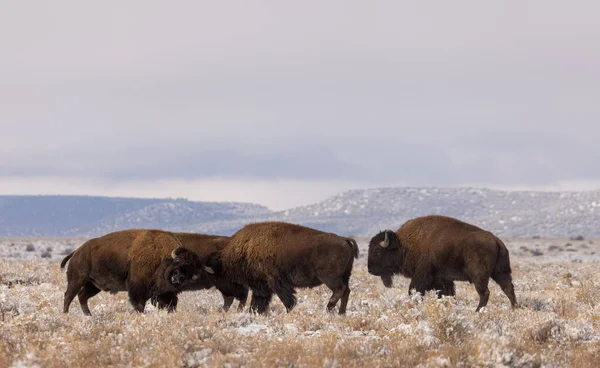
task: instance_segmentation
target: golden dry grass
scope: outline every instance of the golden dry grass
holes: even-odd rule
[[[130,366],[175,367],[219,366],[247,366],[392,367],[499,366],[522,367],[596,367],[600,359],[600,268],[598,263],[513,263],[516,291],[523,308],[513,311],[498,285],[490,284],[491,295],[488,307],[476,314],[477,294],[469,283],[457,283],[457,298],[436,299],[431,293],[422,298],[407,296],[408,280],[396,276],[393,289],[384,288],[379,279],[368,274],[364,263],[357,262],[351,281],[352,291],[346,317],[325,313],[325,306],[330,293],[324,286],[309,290],[299,290],[299,305],[289,315],[275,296],[268,317],[234,312],[223,313],[219,311],[222,299],[216,290],[185,293],[181,295],[178,311],[172,314],[157,310],[149,305],[146,314],[135,314],[124,293],[113,295],[102,293],[90,300],[93,317],[84,317],[76,300],[67,316],[61,313],[66,277],[56,261],[38,260],[28,261],[0,260],[0,367]]]

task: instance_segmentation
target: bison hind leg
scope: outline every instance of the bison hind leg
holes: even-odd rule
[[[92,316],[88,305],[88,300],[92,297],[98,294],[101,290],[88,281],[81,289],[78,294],[78,297],[83,313],[88,316]]]
[[[481,277],[473,282],[478,293],[480,298],[479,303],[476,309],[476,313],[477,312],[482,308],[486,306],[489,298],[489,291],[488,286],[489,278],[487,277]]]
[[[346,307],[350,290],[347,283],[344,283],[342,279],[338,278],[334,279],[328,280],[323,280],[323,282],[332,292],[332,296],[331,296],[327,305],[327,311],[332,312],[336,305],[339,300],[342,299],[342,303],[340,305],[339,314],[344,314]]]
[[[63,313],[68,313],[70,305],[75,297],[80,291],[84,287],[85,281],[78,279],[70,278],[68,281],[67,289],[64,294]]]
[[[340,303],[339,312],[340,315],[345,314],[347,305],[348,303],[350,291],[349,284],[349,280],[351,275],[352,269],[352,265],[353,261],[351,258],[349,265],[346,270],[342,277],[342,281],[345,287],[345,289],[342,295]]]
[[[505,273],[494,271],[492,274],[492,279],[498,284],[509,299],[513,308],[517,308],[518,306],[514,290],[514,286],[512,282],[512,278],[510,273]]]
[[[350,289],[348,285],[347,284],[343,294],[342,295],[340,303],[339,312],[339,314],[345,314],[347,305],[348,303],[350,291]]]

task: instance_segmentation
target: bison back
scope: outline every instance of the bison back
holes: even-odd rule
[[[262,279],[270,279],[296,264],[309,261],[319,247],[329,246],[333,243],[340,244],[351,252],[353,257],[357,254],[358,246],[356,248],[344,238],[335,235],[299,225],[282,222],[265,222],[252,224],[246,226],[233,235],[227,246],[221,252],[221,259],[227,269],[236,274],[240,271],[248,277]]]

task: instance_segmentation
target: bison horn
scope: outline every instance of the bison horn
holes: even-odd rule
[[[171,254],[171,258],[175,259],[177,257],[176,250],[177,249],[174,249]]]
[[[198,274],[194,274],[192,277],[192,281],[193,279],[194,281],[198,279],[199,277],[199,275]]]
[[[208,266],[204,266],[205,271],[211,274],[214,274],[215,273],[213,269],[214,268],[212,268]]]
[[[388,247],[390,243],[390,241],[388,236],[388,232],[386,229],[385,233],[385,237],[383,241],[381,243],[380,241],[380,246],[384,248]]]

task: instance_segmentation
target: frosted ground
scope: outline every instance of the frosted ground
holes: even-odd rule
[[[282,304],[274,297],[269,316],[259,316],[233,311],[223,313],[219,311],[223,299],[216,290],[185,293],[181,295],[178,311],[172,315],[148,305],[146,314],[134,314],[125,293],[114,295],[102,293],[90,300],[92,318],[83,316],[76,300],[67,316],[61,313],[66,276],[57,263],[65,254],[80,245],[84,239],[44,238],[0,238],[0,367],[127,366],[176,366],[185,367],[208,366],[304,366],[335,367],[358,366],[425,366],[596,367],[600,359],[600,240],[538,239],[505,239],[511,255],[516,293],[523,308],[511,311],[508,300],[494,282],[490,283],[490,302],[481,313],[474,313],[478,295],[469,283],[457,283],[457,297],[438,299],[429,294],[422,298],[407,296],[408,280],[396,276],[393,289],[384,288],[379,279],[366,273],[365,239],[360,239],[362,255],[357,262],[350,282],[352,290],[346,316],[326,314],[324,308],[330,293],[325,287],[298,291],[299,304],[291,314],[286,313]]]

